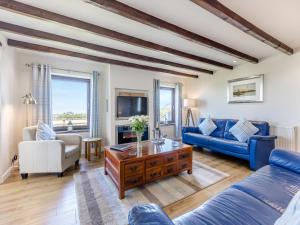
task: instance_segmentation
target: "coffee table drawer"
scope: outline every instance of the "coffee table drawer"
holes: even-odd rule
[[[168,164],[173,163],[177,161],[177,154],[169,154],[168,156],[167,154],[164,158],[164,164]]]
[[[144,183],[144,179],[142,173],[141,175],[130,177],[126,177],[125,180],[125,189],[131,188],[137,186],[138,186]]]
[[[146,169],[152,168],[154,167],[161,166],[163,163],[163,158],[159,157],[155,157],[157,158],[154,158],[146,160]]]
[[[184,160],[188,159],[192,157],[192,152],[188,151],[183,151],[179,153],[178,159],[180,160]]]
[[[125,176],[132,176],[138,174],[143,173],[144,167],[144,163],[142,162],[138,162],[136,163],[126,164],[125,167]]]
[[[172,175],[177,172],[177,165],[175,164],[170,164],[172,165],[165,166],[163,169],[163,176],[167,176]]]
[[[179,171],[186,170],[190,167],[190,162],[187,160],[180,160],[178,163],[178,169]]]
[[[161,168],[157,168],[147,171],[146,176],[146,182],[149,182],[161,177]]]

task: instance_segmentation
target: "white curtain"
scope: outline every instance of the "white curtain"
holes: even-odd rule
[[[175,131],[176,139],[180,139],[181,138],[182,120],[182,85],[183,87],[182,83],[176,83],[175,88]]]
[[[51,69],[50,65],[36,64],[32,64],[32,94],[36,100],[38,104],[33,107],[33,125],[36,125],[39,120],[40,120],[52,127],[52,104],[51,100],[52,96],[51,89]]]
[[[154,118],[154,128],[156,128],[157,124],[159,127],[160,123],[160,80],[154,79],[154,92],[153,96],[154,102],[153,100]]]
[[[92,90],[92,98],[91,111],[90,130],[90,136],[96,138],[100,137],[100,73],[96,71],[93,71]]]

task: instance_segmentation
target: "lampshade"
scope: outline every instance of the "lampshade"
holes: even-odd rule
[[[196,106],[196,100],[194,99],[184,99],[184,107],[189,108],[197,107]]]
[[[27,94],[21,98],[24,98],[23,104],[28,104],[26,105],[33,104],[37,104],[36,100],[32,95],[30,92],[29,94]]]

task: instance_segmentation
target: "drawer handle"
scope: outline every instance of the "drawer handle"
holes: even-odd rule
[[[187,167],[187,164],[182,164],[181,169],[182,167],[182,169]]]
[[[168,157],[167,162],[171,162],[175,160],[173,158],[169,158]]]
[[[157,163],[155,160],[154,162],[150,162],[150,166],[152,166],[152,167],[156,165]]]
[[[155,173],[152,173],[150,174],[151,178],[155,177],[157,175],[156,171]]]
[[[179,157],[182,159],[187,158],[189,155],[190,154],[184,154]]]
[[[138,166],[134,166],[130,168],[132,172],[135,172],[137,170]]]
[[[173,172],[173,168],[169,168],[167,171],[168,174]]]

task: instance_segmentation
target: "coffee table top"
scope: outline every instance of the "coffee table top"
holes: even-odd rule
[[[114,150],[111,150],[109,146],[105,147],[106,152],[107,151],[120,161],[127,160],[136,159],[151,156],[162,154],[170,153],[173,151],[179,150],[187,148],[191,148],[191,146],[190,145],[182,144],[183,143],[177,141],[173,141],[169,139],[165,139],[165,143],[158,145],[151,142],[152,141],[147,141],[141,142],[142,145],[141,150],[137,150],[137,143],[133,143],[127,144],[133,147],[132,148],[124,151],[123,152]]]
[[[94,138],[88,137],[90,138],[85,138],[81,141],[86,142],[93,142],[102,140],[102,138]]]

